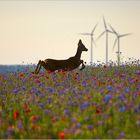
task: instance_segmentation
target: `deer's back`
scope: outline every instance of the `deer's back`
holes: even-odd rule
[[[50,59],[46,59],[45,62],[48,68],[48,70],[54,71],[60,69],[67,70],[71,70],[76,68],[80,65],[80,61],[76,59],[73,58],[75,57],[71,57],[71,58],[64,60],[60,60]]]

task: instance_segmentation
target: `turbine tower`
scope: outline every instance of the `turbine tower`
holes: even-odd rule
[[[90,36],[91,40],[91,49],[90,62],[91,67],[93,64],[93,42],[96,47],[96,44],[94,38],[93,39],[94,32],[98,24],[98,22],[94,27],[92,31],[90,32],[92,33],[80,33],[81,35],[85,35]]]
[[[103,15],[103,19],[105,31],[102,32],[97,39],[97,40],[103,36],[105,33],[106,35],[106,66],[108,63],[108,33],[114,33],[108,29],[107,26],[104,16]]]
[[[113,32],[116,36],[117,37],[115,41],[113,47],[113,51],[114,49],[114,48],[117,42],[118,42],[118,51],[115,53],[119,54],[117,56],[118,62],[118,66],[120,66],[120,53],[121,55],[120,48],[120,38],[123,37],[130,35],[132,34],[130,33],[124,34],[120,34],[117,32],[115,30],[111,25],[109,25]]]

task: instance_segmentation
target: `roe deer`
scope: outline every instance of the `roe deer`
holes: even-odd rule
[[[78,48],[75,56],[69,58],[65,60],[60,60],[50,59],[46,59],[43,61],[39,60],[39,61],[35,70],[33,73],[36,74],[38,74],[41,68],[42,65],[46,70],[47,70],[52,72],[56,70],[59,70],[70,71],[76,68],[82,64],[82,68],[80,70],[84,69],[85,68],[84,61],[80,59],[81,57],[82,50],[83,51],[88,51],[88,50],[84,45],[80,39],[78,43]]]

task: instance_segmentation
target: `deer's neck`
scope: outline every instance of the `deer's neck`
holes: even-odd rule
[[[79,49],[78,47],[75,57],[77,57],[79,60],[81,57],[81,53],[83,52],[79,50]]]

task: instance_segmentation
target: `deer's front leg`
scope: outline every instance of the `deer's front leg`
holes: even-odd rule
[[[81,59],[82,66],[80,70],[83,70],[85,67],[83,59],[82,61]],[[87,62],[85,62],[85,63],[86,63]]]

